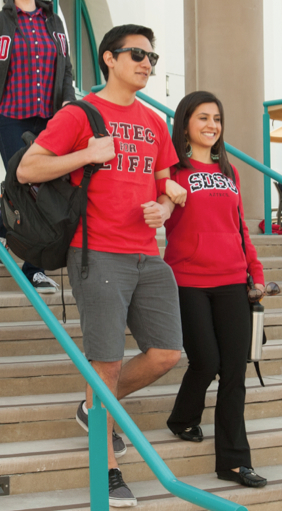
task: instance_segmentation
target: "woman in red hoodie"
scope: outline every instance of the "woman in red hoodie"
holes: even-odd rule
[[[254,472],[251,465],[250,450],[246,435],[244,417],[245,387],[245,373],[251,334],[250,311],[247,294],[247,272],[252,276],[257,289],[264,292],[263,268],[252,245],[244,219],[238,171],[232,166],[235,177],[234,183],[231,166],[227,158],[223,139],[224,117],[221,102],[211,93],[198,91],[184,97],[177,108],[174,121],[173,140],[180,162],[171,170],[172,178],[187,190],[187,202],[184,208],[177,206],[170,220],[166,222],[167,242],[165,260],[173,269],[179,288],[184,346],[189,362],[172,412],[167,423],[172,432],[184,440],[203,441],[203,436],[200,424],[205,404],[206,391],[216,374],[220,376],[215,413],[215,434],[216,472],[220,479],[231,480],[247,486],[262,488],[268,481]],[[239,209],[242,217],[246,255],[242,247],[242,240],[239,230]]]

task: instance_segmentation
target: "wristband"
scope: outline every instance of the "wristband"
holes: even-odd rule
[[[165,178],[157,179],[156,181],[157,197],[164,194],[166,195],[166,182],[171,178],[166,177]]]

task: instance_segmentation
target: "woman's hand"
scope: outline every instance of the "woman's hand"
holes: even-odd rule
[[[261,284],[257,283],[258,284],[254,284],[255,289],[256,289],[260,290],[264,295],[265,291],[265,286]]]
[[[186,202],[187,196],[187,190],[174,181],[170,179],[167,179],[166,184],[166,194],[171,200],[174,204],[178,204],[182,207],[184,207]]]

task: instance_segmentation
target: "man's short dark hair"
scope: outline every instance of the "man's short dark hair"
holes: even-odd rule
[[[99,50],[99,64],[106,81],[108,80],[109,72],[108,67],[105,63],[103,58],[103,54],[107,51],[113,52],[114,50],[119,49],[123,46],[125,38],[130,35],[142,35],[148,39],[153,49],[154,47],[155,37],[152,29],[142,26],[132,24],[123,25],[114,27],[108,32],[105,35],[100,45]],[[114,55],[115,59],[117,57]]]

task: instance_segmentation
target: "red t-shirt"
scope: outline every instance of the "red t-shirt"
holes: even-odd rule
[[[175,164],[178,159],[165,122],[153,111],[136,100],[129,106],[122,106],[111,103],[91,93],[83,99],[94,104],[102,114],[107,130],[114,138],[116,157],[105,165],[92,177],[88,190],[87,222],[88,236],[88,248],[99,251],[122,253],[142,253],[148,255],[158,255],[159,253],[155,237],[156,231],[145,224],[141,204],[157,198],[154,172],[162,170]],[[53,152],[59,156],[78,151],[87,147],[89,138],[93,136],[90,125],[83,110],[71,105],[60,110],[48,124],[46,130],[41,133],[35,142],[41,146]],[[80,222],[71,244],[76,247],[82,247],[82,222]],[[79,186],[83,175],[83,169],[79,169],[71,173],[71,183]]]
[[[244,219],[238,170],[233,166],[236,182],[236,187],[231,178],[223,175],[218,164],[206,164],[190,159],[194,168],[178,170],[174,168],[171,173],[174,180],[187,190],[187,199],[185,207],[176,206],[171,218],[166,222],[166,230],[168,243],[165,253],[165,261],[172,267],[178,286],[191,287],[214,287],[235,284],[246,283],[247,277],[247,270],[252,275],[254,282],[264,284],[263,267],[257,257],[256,251],[251,242],[246,224]],[[239,230],[239,217],[238,208],[239,206],[242,219],[246,252],[246,257],[242,247],[242,240]]]

